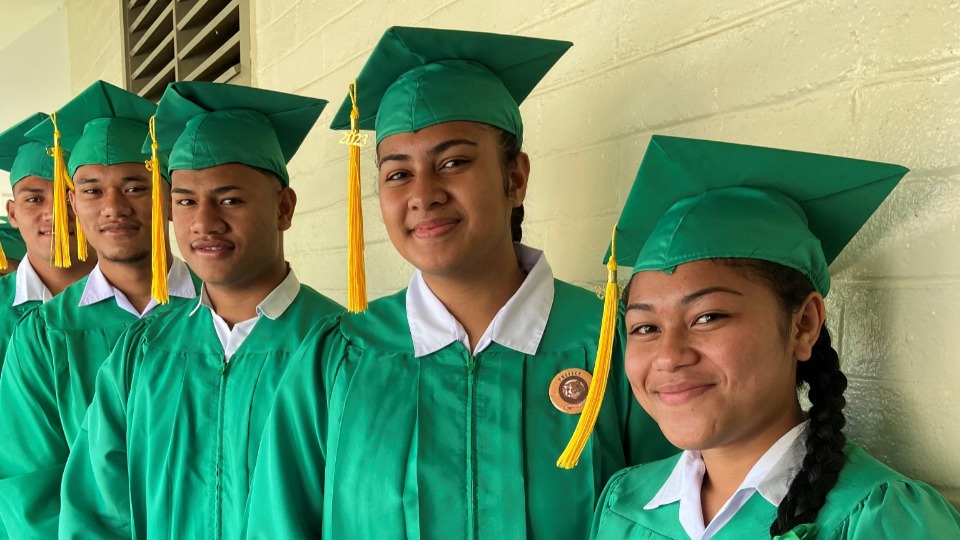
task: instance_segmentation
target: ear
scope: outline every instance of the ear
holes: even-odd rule
[[[530,173],[530,163],[529,156],[524,152],[520,152],[515,165],[509,173],[509,187],[508,196],[512,203],[513,207],[519,207],[524,201]]]
[[[793,317],[791,326],[793,350],[793,356],[799,361],[809,360],[812,355],[812,349],[818,338],[826,317],[826,311],[824,299],[819,292],[811,292],[804,301],[800,309]]]
[[[285,187],[278,192],[278,203],[277,207],[278,215],[278,227],[280,231],[287,231],[292,225],[292,221],[297,201],[297,196],[294,190],[289,187]]]
[[[6,200],[6,211],[8,219],[11,225],[19,229],[19,225],[18,221],[16,217],[16,210],[15,205],[13,200]]]

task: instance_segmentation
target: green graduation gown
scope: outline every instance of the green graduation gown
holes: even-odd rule
[[[16,327],[8,348],[0,384],[0,475],[0,517],[12,539],[56,538],[60,501],[59,493],[63,468],[93,394],[96,373],[125,330],[139,319],[118,306],[113,298],[78,308],[87,280],[85,276],[50,301],[28,313]],[[156,307],[151,317],[190,300],[171,296],[170,303]]]
[[[624,464],[649,462],[675,452],[632,396],[623,373],[622,355],[615,353],[610,380],[596,429],[574,470],[562,470],[555,463],[573,431],[579,416],[559,412],[548,398],[551,381],[562,369],[579,368],[592,372],[603,304],[593,294],[555,279],[555,299],[536,355],[529,356],[495,343],[474,357],[459,341],[423,357],[416,358],[405,310],[406,290],[370,303],[367,313],[343,315],[312,331],[278,394],[263,442],[249,504],[248,538],[320,538],[362,540],[417,539],[586,538],[593,509],[606,480]]]
[[[813,527],[797,527],[793,532],[779,537],[803,540],[822,539],[905,539],[909,538],[950,539],[960,538],[960,515],[930,486],[904,477],[875,459],[854,443],[848,443],[844,451],[847,461],[842,469],[836,486],[830,491]],[[679,520],[679,502],[647,510],[643,508],[660,490],[679,460],[680,455],[658,462],[626,469],[611,479],[597,508],[591,538],[597,540],[654,539],[689,539]],[[744,506],[712,539],[730,540],[770,538],[769,529],[776,515],[776,507],[755,492]]]
[[[257,455],[261,433],[278,385],[290,359],[315,322],[344,308],[302,284],[295,299],[276,321],[263,316],[227,363],[208,308],[194,309],[197,300],[163,316],[152,317],[130,328],[97,377],[95,398],[76,441],[64,474],[60,538],[200,538],[204,539],[239,538],[251,474]]]
[[[0,366],[2,366],[4,356],[11,336],[12,336],[15,325],[24,314],[43,304],[39,301],[28,301],[16,306],[12,305],[14,301],[16,293],[16,271],[0,278]]]

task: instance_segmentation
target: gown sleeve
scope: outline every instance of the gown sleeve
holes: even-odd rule
[[[623,538],[624,531],[617,530],[613,531],[606,527],[604,521],[607,516],[609,502],[612,494],[616,492],[618,486],[623,478],[632,468],[628,468],[620,471],[612,476],[603,490],[595,508],[590,535],[590,540],[599,540],[619,538]]]
[[[345,352],[346,343],[339,331],[339,317],[333,317],[316,325],[304,339],[303,344],[291,360],[291,365],[281,381],[262,436],[246,510],[245,537],[251,539],[279,539],[321,538],[324,506],[324,486],[327,448],[326,444],[328,403],[326,390],[334,378],[336,369]]]
[[[6,353],[0,384],[0,499],[0,516],[8,539],[56,538],[58,517],[60,510],[59,487],[69,450],[62,427],[58,407],[56,387],[57,375],[46,340],[46,326],[35,310],[29,314],[16,326]]]
[[[61,539],[128,539],[132,537],[130,490],[128,471],[126,427],[126,411],[129,388],[128,369],[137,352],[144,320],[130,327],[124,334],[97,374],[94,398],[87,411],[66,465],[61,488],[62,509],[59,530]]]
[[[826,538],[840,538],[852,540],[899,539],[904,538],[935,538],[939,539],[960,538],[960,514],[938,493],[931,487],[921,482],[909,481],[890,481],[880,485],[871,491],[846,520],[841,523],[837,531],[825,534]]]

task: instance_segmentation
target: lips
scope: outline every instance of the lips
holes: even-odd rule
[[[127,222],[114,222],[99,226],[99,230],[103,233],[107,234],[124,235],[137,231],[141,228],[138,224]]]
[[[653,392],[664,405],[672,406],[683,405],[698,397],[711,389],[714,385],[710,383],[698,381],[685,381],[681,382],[661,385],[655,388]]]
[[[235,245],[233,243],[221,240],[209,239],[205,239],[191,242],[191,250],[198,255],[213,258],[217,258],[224,257],[235,249]]]
[[[413,227],[412,232],[416,237],[426,239],[440,237],[453,229],[461,220],[453,218],[434,218],[419,222],[416,226]]]

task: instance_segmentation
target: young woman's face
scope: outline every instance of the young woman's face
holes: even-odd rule
[[[499,259],[511,245],[510,218],[512,210],[523,202],[529,166],[526,156],[521,154],[518,167],[505,178],[501,165],[496,130],[483,124],[459,121],[437,124],[413,133],[401,133],[385,137],[378,146],[379,196],[384,222],[392,242],[402,256],[425,274],[450,276],[463,272],[475,272],[502,263]]]
[[[796,391],[797,358],[810,358],[788,326],[784,336],[784,315],[773,292],[761,279],[748,279],[743,270],[708,260],[701,260],[678,266],[672,274],[659,271],[640,272],[634,276],[629,292],[625,321],[627,334],[626,355],[626,372],[635,395],[644,408],[657,422],[668,439],[679,448],[701,450],[724,447],[735,448],[763,437],[774,440],[798,423],[802,417]],[[787,317],[795,325],[798,315]]]

